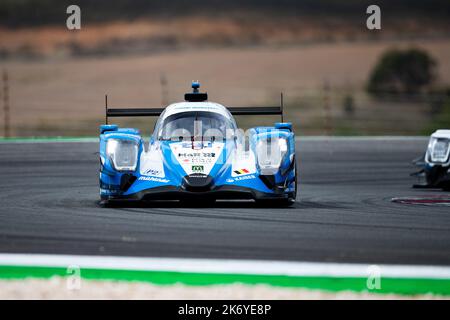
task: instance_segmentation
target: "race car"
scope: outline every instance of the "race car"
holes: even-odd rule
[[[431,135],[427,150],[423,156],[412,161],[420,170],[412,175],[417,177],[424,182],[414,185],[415,188],[442,188],[445,190],[450,190],[450,130],[437,130]]]
[[[281,94],[280,106],[270,107],[241,107],[227,108],[220,104],[208,101],[208,95],[199,91],[200,86],[199,82],[192,82],[193,91],[185,94],[185,101],[171,104],[165,108],[117,109],[108,108],[106,96],[106,124],[100,126],[100,193],[101,203],[106,205],[114,202],[128,200],[142,201],[161,200],[179,200],[183,202],[204,203],[214,202],[218,199],[252,199],[260,203],[287,207],[295,202],[297,191],[297,170],[295,152],[295,137],[291,123],[283,122],[283,106]],[[159,116],[147,147],[138,129],[120,128],[114,124],[108,124],[108,117],[129,117],[132,116]],[[281,121],[272,126],[251,128],[245,132],[237,127],[234,115],[281,115]]]

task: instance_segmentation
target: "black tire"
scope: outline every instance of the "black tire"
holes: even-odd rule
[[[291,193],[289,198],[292,200],[292,203],[295,203],[297,196],[298,187],[297,182],[297,174],[298,176],[297,169],[297,161],[295,160],[296,161],[294,166],[295,178],[294,180],[295,184],[295,189],[293,193]]]
[[[107,200],[103,200],[103,199],[98,202],[98,203],[100,207],[106,208],[110,207],[110,202]]]
[[[274,207],[272,208],[281,207],[287,207],[291,206],[296,202],[297,192],[298,187],[297,184],[297,162],[295,162],[294,168],[295,176],[294,180],[295,184],[295,191],[289,194],[288,198],[282,199],[260,199],[256,200],[257,205],[261,207]]]

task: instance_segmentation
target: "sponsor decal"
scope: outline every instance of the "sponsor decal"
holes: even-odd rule
[[[234,173],[239,175],[244,174],[248,174],[249,172],[249,170],[245,169],[240,169],[238,170],[234,170]]]
[[[207,153],[203,153],[204,158],[205,157],[209,157],[214,158],[216,155],[216,153],[212,152],[205,152]]]
[[[192,172],[195,173],[203,173],[204,171],[204,166],[202,165],[193,165],[192,168]]]
[[[159,170],[150,168],[151,169],[146,170],[144,173],[144,174],[149,175],[160,175],[161,172]]]
[[[156,177],[154,177],[140,176],[138,180],[145,181],[150,181],[164,183],[170,182],[168,181],[170,180]]]
[[[235,178],[234,177],[235,181],[239,181],[244,180],[254,179],[256,178],[255,175],[251,174],[252,175],[248,175],[236,177]]]
[[[233,178],[230,178],[226,179],[227,184],[228,183],[231,183],[246,180],[255,179],[256,177],[255,175],[251,174],[250,175],[246,175]]]
[[[188,149],[192,149],[193,144],[197,144],[195,145],[198,146],[202,148],[211,148],[212,146],[212,142],[208,141],[199,142],[197,141],[195,142],[183,142],[181,145],[182,148]],[[219,146],[218,146],[219,148],[221,147]]]
[[[186,174],[191,174],[196,172],[206,174],[208,174],[214,166],[214,165],[220,157],[224,144],[222,143],[217,143],[218,148],[216,149],[216,144],[214,143],[204,141],[204,145],[205,149],[197,150],[192,148],[192,143],[186,142],[181,142],[177,144],[171,144],[170,146],[175,159],[182,167]],[[186,148],[180,148],[180,146],[188,147]],[[175,149],[176,145],[179,148]]]
[[[216,153],[214,152],[186,152],[182,153],[180,152],[176,155],[178,156],[177,158],[184,163],[206,164],[211,164],[215,162]]]
[[[213,158],[216,156],[216,153],[212,152],[205,152],[201,153],[199,152],[195,153],[191,153],[187,152],[189,153],[178,153],[178,157],[198,158],[202,157]]]

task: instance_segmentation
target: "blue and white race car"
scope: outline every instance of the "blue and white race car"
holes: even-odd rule
[[[199,93],[199,82],[192,82],[193,92],[185,94],[185,101],[169,105],[165,108],[151,109],[111,109],[106,105],[106,124],[100,126],[100,195],[102,203],[107,204],[117,200],[150,200],[213,201],[220,199],[250,199],[279,206],[290,205],[295,202],[297,190],[297,173],[295,153],[295,137],[291,123],[283,122],[283,105],[272,107],[243,107],[227,108],[220,104],[208,101],[207,93]],[[137,129],[121,128],[113,124],[108,124],[108,117],[128,117],[131,116],[160,116],[147,146]],[[233,115],[275,115],[281,115],[282,121],[269,127],[255,127],[244,132],[238,128]]]

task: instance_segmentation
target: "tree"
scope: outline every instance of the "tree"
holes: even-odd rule
[[[371,72],[367,86],[368,92],[375,95],[382,95],[387,93],[400,94],[409,94],[416,93],[428,86],[435,80],[435,74],[436,62],[427,52],[420,49],[415,49],[401,50],[391,49],[383,54],[374,68]]]

